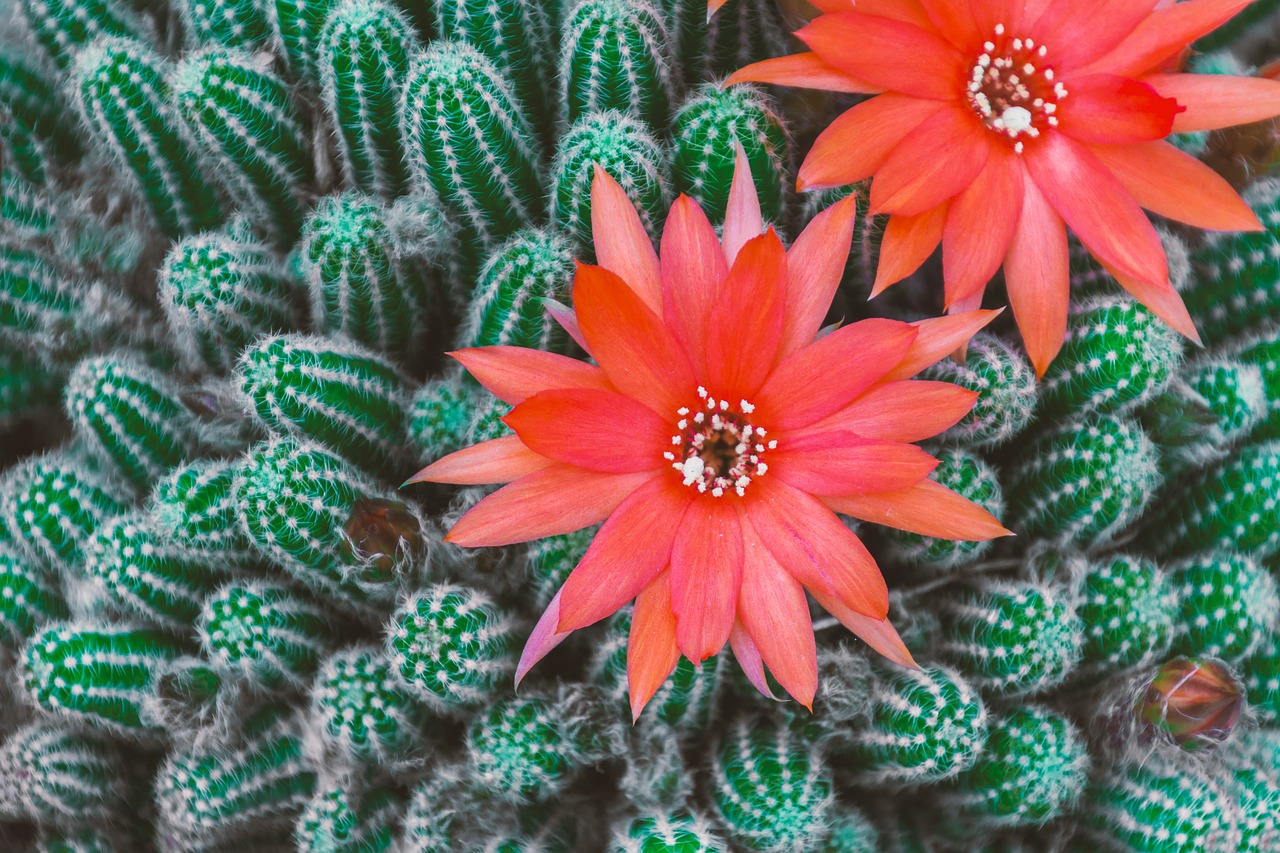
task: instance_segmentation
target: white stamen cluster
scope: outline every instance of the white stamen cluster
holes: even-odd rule
[[[971,107],[990,129],[1015,141],[1014,149],[1020,154],[1023,150],[1022,137],[1037,138],[1045,127],[1056,127],[1058,103],[1069,94],[1061,82],[1054,82],[1054,70],[1041,64],[1049,51],[1045,45],[1037,45],[1031,38],[1006,39],[1004,25],[996,25],[994,40],[984,42],[983,52],[973,64],[967,89],[967,99]]]
[[[753,479],[764,475],[769,468],[762,458],[767,450],[776,448],[778,441],[766,439],[766,429],[750,424],[746,418],[756,407],[744,399],[734,406],[727,400],[718,400],[710,395],[703,386],[696,389],[701,402],[695,407],[683,407],[678,410],[677,434],[672,436],[673,449],[663,455],[682,476],[684,484],[714,497],[721,497],[731,490],[742,497]]]

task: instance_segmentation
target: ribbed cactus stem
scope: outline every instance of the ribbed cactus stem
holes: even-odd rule
[[[562,101],[566,122],[573,123],[586,114],[611,110],[630,113],[651,128],[667,127],[677,88],[665,15],[647,0],[579,0],[566,20],[561,40],[560,76]]]
[[[98,735],[59,725],[36,723],[12,733],[0,748],[0,815],[11,820],[34,820],[41,823],[78,824],[89,822],[108,824],[119,818],[120,810],[130,808],[130,798],[138,793],[123,752],[118,746]]]
[[[0,110],[9,120],[0,131],[0,138],[9,140],[11,132],[30,138],[33,144],[45,151],[57,161],[67,163],[75,162],[82,154],[83,148],[78,126],[55,82],[37,66],[29,63],[21,53],[0,51]],[[27,179],[43,183],[47,175],[33,175],[27,172]]]
[[[1001,338],[992,334],[980,333],[971,340],[964,361],[946,359],[923,372],[922,379],[949,382],[972,391],[978,395],[972,410],[943,436],[946,441],[978,448],[991,448],[1003,445],[1026,429],[1031,421],[1037,400],[1037,384],[1034,371],[1025,356]]]
[[[1237,663],[1256,649],[1280,628],[1280,591],[1270,573],[1247,556],[1229,551],[1214,551],[1205,553],[1175,567],[1169,576],[1179,607],[1173,650],[1179,654],[1223,659],[1229,663]]]
[[[36,185],[9,168],[0,168],[0,237],[18,238],[15,242],[39,242],[43,237],[55,233],[58,216],[52,199]],[[4,70],[0,64],[0,74]]]
[[[294,835],[298,853],[382,853],[391,849],[395,843],[394,828],[404,807],[398,799],[382,789],[362,790],[349,779],[339,779],[327,784],[321,784],[299,818]]]
[[[1261,366],[1230,358],[1216,358],[1188,364],[1168,388],[1151,403],[1144,415],[1153,435],[1159,435],[1165,454],[1166,479],[1173,479],[1226,458],[1268,414],[1268,399]]]
[[[274,15],[275,26],[282,43],[283,52],[292,75],[317,91],[320,87],[320,75],[318,64],[322,32],[329,13],[336,4],[335,0],[261,0]]]
[[[545,311],[543,300],[549,298],[564,302],[568,300],[574,273],[574,255],[569,241],[549,231],[529,229],[516,233],[490,257],[478,277],[459,343],[465,347],[505,345],[561,352],[567,345],[567,336],[560,325]]]
[[[1003,516],[1005,504],[1003,492],[996,471],[978,455],[962,448],[948,448],[934,453],[940,462],[932,475],[932,479],[983,507],[997,517]],[[991,541],[981,542],[941,539],[890,529],[886,532],[895,554],[905,561],[932,569],[954,569],[974,561],[990,548]]]
[[[388,765],[393,764],[411,750],[422,746],[421,729],[425,720],[425,711],[407,693],[393,676],[391,663],[382,651],[371,646],[341,651],[327,659],[320,667],[311,690],[312,717],[317,721],[322,742],[335,754],[346,759]]]
[[[161,529],[181,545],[201,552],[215,560],[231,566],[244,566],[258,561],[258,555],[240,524],[234,489],[236,467],[232,462],[210,459],[202,459],[173,469],[155,485],[150,500],[150,509]]]
[[[7,543],[0,542],[0,643],[12,647],[20,645],[46,624],[67,619],[70,615],[63,591],[56,575],[34,565],[14,552]]]
[[[1149,561],[1132,556],[1116,555],[1091,563],[1083,580],[1082,599],[1078,612],[1084,627],[1084,643],[1082,647],[1082,663],[1106,670],[1114,670],[1153,663],[1168,652],[1173,636],[1177,607],[1174,591],[1165,573]]]
[[[615,830],[607,853],[724,853],[728,849],[708,820],[680,811],[672,812],[644,813],[632,819],[621,821]]]
[[[556,704],[541,698],[528,697],[500,700],[490,711],[475,718],[468,734],[467,749],[470,760],[470,781],[495,798],[516,803],[544,801],[556,796],[567,783],[569,774],[577,763],[577,749],[565,720],[558,716]]]
[[[1103,844],[1105,850],[1124,850],[1136,853],[1165,853],[1172,850],[1203,851],[1240,851],[1241,832],[1228,793],[1209,775],[1172,762],[1157,759],[1137,765],[1123,765],[1103,774],[1092,785],[1084,797],[1087,807],[1083,822],[1085,835]]]
[[[23,0],[22,7],[29,28],[42,48],[64,69],[72,63],[81,48],[99,38],[112,36],[141,38],[146,35],[140,22],[126,5],[110,0]]]
[[[195,627],[207,658],[222,672],[232,673],[268,689],[305,685],[334,644],[334,621],[322,608],[299,593],[284,587],[258,582],[227,585],[204,602]]]
[[[453,373],[425,383],[414,396],[410,411],[410,435],[424,458],[431,461],[477,441],[500,436],[502,423],[492,424],[490,416],[502,417],[509,411],[461,374]]]
[[[546,607],[585,554],[598,529],[594,526],[572,533],[549,537],[531,542],[527,545],[526,570],[527,579],[539,607]]]
[[[253,49],[265,45],[272,36],[271,23],[265,8],[266,4],[260,0],[179,0],[174,4],[184,20],[188,34],[198,45]]]

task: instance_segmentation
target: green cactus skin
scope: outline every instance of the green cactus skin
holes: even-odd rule
[[[338,131],[337,139],[346,181],[361,191],[388,201],[404,192],[408,178],[399,120],[399,109],[411,55],[418,50],[417,38],[405,15],[381,0],[345,0],[331,11],[323,32],[319,64],[324,104]]]
[[[1248,705],[1263,725],[1274,728],[1280,721],[1280,643],[1273,637],[1264,642],[1248,657],[1240,665],[1246,688]]]
[[[414,353],[428,305],[428,284],[421,270],[392,251],[393,239],[387,223],[387,212],[376,200],[355,193],[323,198],[313,210],[304,227],[302,249],[304,274],[310,291],[313,320],[318,328],[336,333],[392,357],[404,357]]]
[[[159,815],[157,835],[163,849],[194,851],[232,850],[252,837],[279,828],[290,829],[312,795],[316,785],[316,775],[304,758],[302,742],[291,725],[281,723],[248,739],[247,743],[221,747],[185,749],[171,754],[158,775],[155,786]]]
[[[595,526],[575,532],[532,541],[526,547],[526,574],[538,608],[545,608],[567,579],[570,572],[578,565],[598,530]]]
[[[13,108],[0,99],[0,148],[5,154],[5,168],[38,186],[46,184],[55,165],[51,160],[46,145],[15,117]],[[4,67],[0,65],[0,73]],[[0,97],[4,96],[0,89]]]
[[[818,853],[882,853],[885,848],[881,846],[881,834],[870,820],[860,812],[844,804],[837,804],[835,812],[831,819],[831,833],[818,849]]]
[[[1227,457],[1267,415],[1268,400],[1260,366],[1229,358],[1217,358],[1188,364],[1168,388],[1150,404],[1143,416],[1151,434],[1159,437],[1165,456],[1166,479],[1174,479],[1188,471],[1200,470]]]
[[[1083,818],[1084,834],[1104,845],[1107,850],[1121,850],[1141,853],[1213,853],[1240,850],[1241,834],[1229,796],[1212,777],[1184,766],[1153,760],[1140,764],[1119,767],[1095,780],[1082,800],[1087,804]]]
[[[483,256],[521,228],[534,224],[543,212],[543,192],[539,169],[540,153],[528,120],[507,77],[488,59],[468,43],[439,40],[413,60],[407,81],[402,112],[402,125],[412,177],[420,187],[429,187],[460,218],[470,250]]]
[[[979,456],[960,448],[947,448],[936,453],[939,463],[932,475],[933,479],[981,506],[998,517],[1003,516],[1005,505],[1002,489],[995,470]],[[895,530],[885,530],[893,551],[903,561],[936,569],[949,570],[971,563],[990,549],[991,541],[981,542],[950,540],[927,537]]]
[[[186,57],[173,76],[174,97],[182,120],[206,156],[206,170],[217,178],[242,211],[279,243],[288,244],[297,236],[308,201],[307,183],[313,170],[308,140],[310,132],[296,114],[288,85],[250,53],[228,48],[210,48]]]
[[[1247,556],[1227,551],[1205,553],[1174,568],[1169,577],[1180,607],[1173,646],[1174,653],[1192,656],[1221,658],[1229,663],[1237,663],[1258,647],[1280,628],[1280,591],[1270,574]]]
[[[259,582],[227,585],[204,602],[196,627],[206,657],[221,672],[231,673],[268,690],[305,686],[318,667],[321,659],[333,650],[334,621],[318,606],[287,588]]]
[[[1082,601],[1077,611],[1084,626],[1082,664],[1109,671],[1152,664],[1169,652],[1177,611],[1177,600],[1167,576],[1148,560],[1126,555],[1115,555],[1090,564],[1083,581]]]
[[[423,458],[432,461],[473,443],[473,426],[486,401],[487,394],[478,390],[473,383],[456,372],[427,382],[414,394],[410,408],[410,435]]]
[[[180,545],[197,550],[231,567],[248,567],[258,561],[257,552],[239,523],[234,491],[236,467],[233,463],[219,460],[207,459],[176,467],[156,483],[149,502],[149,508],[160,528]]]
[[[934,668],[896,672],[877,680],[871,693],[868,717],[849,735],[851,743],[847,751],[864,783],[871,784],[923,784],[953,777],[972,766],[984,747],[988,724],[987,712],[980,697],[959,674],[947,669]]]
[[[1034,370],[1025,356],[995,334],[980,333],[970,343],[964,363],[949,358],[927,369],[920,378],[949,382],[979,394],[974,407],[965,417],[943,435],[944,440],[966,446],[983,449],[1002,446],[1024,431],[1030,423],[1037,401],[1037,384]]]
[[[1040,825],[1062,814],[1070,813],[1085,787],[1089,760],[1083,736],[1068,719],[1046,708],[1030,704],[990,720],[986,748],[975,764],[957,779],[954,800],[971,814],[980,825],[999,827]]]
[[[203,46],[218,46],[251,49],[265,45],[272,36],[271,25],[262,4],[253,0],[180,0],[175,4],[185,23],[187,33],[196,44]]]
[[[128,851],[142,849],[145,842],[138,837],[141,833],[120,830],[114,827],[105,828],[97,827],[79,827],[68,831],[52,830],[42,833],[34,849],[35,853],[124,853]]]
[[[1141,305],[1122,297],[1100,297],[1087,302],[1073,313],[1069,320],[1066,342],[1043,378],[1041,404],[1045,413],[1114,414],[1141,404],[1159,392],[1174,375],[1181,361],[1181,337]]]
[[[1249,437],[1253,439],[1280,437],[1280,325],[1268,327],[1257,334],[1244,337],[1223,348],[1222,354],[1244,364],[1257,367],[1261,375],[1266,403],[1262,422],[1254,427]]]
[[[568,339],[562,328],[545,310],[542,299],[549,298],[564,302],[569,300],[574,272],[574,253],[569,241],[550,231],[529,228],[514,235],[489,257],[477,280],[459,342],[461,347],[514,346],[560,352],[567,350]]]
[[[736,86],[727,89],[708,83],[694,93],[680,109],[673,121],[672,134],[674,140],[673,171],[676,191],[688,195],[696,201],[714,224],[723,224],[736,163],[737,146],[741,145],[751,169],[751,176],[758,193],[763,219],[776,222],[783,216],[788,194],[786,188],[789,141],[781,120],[768,99],[760,91],[748,86]]]
[[[472,793],[462,785],[461,777],[467,771],[462,767],[450,764],[445,764],[438,767],[413,789],[407,810],[403,816],[403,829],[400,848],[404,853],[449,853],[459,849],[462,817],[477,805],[473,800]]]
[[[0,643],[10,646],[20,645],[46,624],[67,619],[70,615],[64,595],[56,577],[49,572],[36,568],[16,554],[6,543],[0,541]]]
[[[51,79],[18,52],[0,51],[0,109],[9,120],[0,131],[0,139],[12,140],[9,134],[14,133],[30,139],[32,144],[63,163],[75,163],[83,154],[79,130],[60,91]],[[24,169],[25,178],[36,183],[43,183],[47,176],[42,168],[34,174]]]
[[[0,164],[0,239],[9,238],[19,243],[40,241],[43,237],[56,233],[58,214],[48,193],[25,178]],[[0,74],[4,66],[0,65]]]
[[[1106,416],[1058,424],[1047,430],[1026,453],[1020,466],[1014,467],[1007,483],[1013,528],[1057,541],[1095,547],[1108,542],[1137,518],[1160,483],[1159,453],[1142,428],[1130,421]]]
[[[613,836],[608,853],[727,853],[727,849],[709,822],[684,812],[660,813],[651,814],[645,813],[632,819],[620,822]]]
[[[1264,766],[1258,766],[1252,762],[1241,762],[1233,756],[1230,779],[1227,786],[1239,812],[1238,819],[1241,835],[1239,853],[1264,853],[1275,848],[1280,839],[1280,777]]]
[[[827,834],[826,820],[833,804],[831,774],[816,743],[808,741],[796,728],[779,721],[739,721],[725,732],[713,759],[709,796],[722,826],[732,840],[750,849],[767,853],[811,849]]]
[[[160,297],[174,341],[183,348],[192,363],[220,374],[230,372],[243,350],[260,334],[293,330],[302,327],[300,307],[301,287],[264,244],[236,229],[202,234],[177,242],[167,254],[159,276]]]
[[[123,751],[106,739],[65,726],[36,723],[9,735],[0,749],[0,814],[9,819],[28,819],[56,824],[108,823],[119,816],[121,810],[129,807],[138,780],[131,778]]]
[[[671,197],[668,159],[664,150],[647,130],[643,122],[616,111],[584,113],[560,139],[553,170],[550,214],[553,222],[581,246],[592,246],[591,213],[591,189],[597,164],[620,184],[639,212],[641,221],[652,239],[658,237]]]
[[[400,815],[402,804],[389,794],[379,789],[353,793],[350,789],[350,780],[342,780],[328,785],[321,785],[304,810],[295,829],[294,839],[299,853],[382,853],[391,849],[395,841],[394,827]]]
[[[673,32],[678,30],[679,42],[678,63],[690,80],[722,77],[752,62],[789,52],[783,35],[795,28],[782,20],[777,3],[769,0],[730,0],[708,20],[706,4],[693,0],[664,0],[672,21]]]
[[[163,374],[144,365],[139,359],[127,354],[94,357],[83,361],[72,371],[67,384],[65,403],[67,413],[82,440],[100,458],[107,462],[135,487],[144,491],[169,469],[197,455],[201,445],[198,424],[193,414],[180,401],[178,388]]]
[[[96,142],[105,147],[133,178],[164,234],[174,237],[218,226],[221,216],[219,206],[198,165],[194,147],[174,107],[166,72],[159,59],[139,43],[117,38],[101,38],[78,53],[72,75],[77,107]]]
[[[676,93],[677,84],[665,15],[646,0],[580,0],[566,19],[562,36],[560,64],[561,97],[566,122],[572,124],[585,115],[613,110],[631,114],[651,128],[667,128]]]
[[[12,353],[0,351],[0,432],[23,418],[57,409],[61,403],[65,374],[62,370],[51,368],[18,352]]]
[[[55,453],[29,459],[7,472],[0,488],[0,524],[7,526],[18,549],[42,568],[54,571],[79,562],[79,556],[91,535],[106,518],[123,513],[127,510],[120,489],[107,479],[86,469],[82,462],[70,453]]]
[[[545,801],[559,795],[579,757],[577,746],[563,719],[558,717],[556,704],[537,698],[511,698],[498,701],[488,712],[476,717],[469,731],[467,745],[470,762],[469,780],[476,786],[498,800],[517,803]]]
[[[180,655],[181,650],[174,640],[158,632],[124,626],[88,627],[59,623],[33,636],[23,652],[20,671],[23,684],[34,704],[49,712],[128,733],[139,733],[159,726],[153,706],[156,687],[163,668]]]
[[[357,761],[390,764],[403,757],[412,749],[421,745],[421,730],[425,721],[423,709],[404,691],[393,675],[391,663],[379,648],[363,647],[341,651],[326,660],[317,675],[311,693],[312,716],[326,745],[341,757]]]
[[[406,600],[393,615],[386,637],[387,650],[396,676],[412,695],[438,712],[458,712],[477,709],[503,687],[514,672],[521,631],[519,625],[483,593],[461,585],[445,584],[430,587]]]
[[[281,39],[283,52],[293,76],[303,81],[316,91],[320,89],[320,75],[318,64],[323,28],[330,12],[336,4],[336,0],[261,0],[274,13],[275,25]]]
[[[145,33],[140,21],[133,16],[126,4],[107,0],[23,0],[22,8],[28,27],[46,53],[64,70],[73,63],[80,49],[97,39],[110,36],[143,38]]]

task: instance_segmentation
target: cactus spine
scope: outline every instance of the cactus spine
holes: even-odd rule
[[[393,678],[391,664],[379,649],[369,647],[345,650],[332,656],[323,663],[316,677],[311,694],[312,713],[325,744],[344,758],[390,765],[420,744],[424,713]]]
[[[50,572],[35,567],[15,553],[5,544],[0,541],[0,642],[10,646],[21,644],[47,623],[63,620],[69,617],[69,610],[57,578]]]
[[[204,602],[196,627],[206,656],[221,672],[233,672],[254,684],[269,689],[277,689],[283,686],[303,687],[318,667],[320,659],[332,649],[333,620],[318,607],[287,588],[256,582],[226,586]]]
[[[579,0],[566,21],[562,38],[560,67],[561,95],[567,123],[573,123],[585,115],[611,110],[630,113],[651,128],[666,128],[676,93],[676,83],[665,16],[647,0]]]
[[[0,131],[0,139],[14,141],[10,134],[15,134],[31,140],[28,144],[53,156],[56,162],[71,163],[82,157],[82,146],[76,125],[61,93],[43,73],[16,54],[0,52],[0,110],[8,120]],[[20,169],[28,180],[42,184],[47,177],[42,162],[34,173],[26,169]]]
[[[176,467],[156,484],[150,499],[150,509],[159,527],[180,545],[204,553],[211,559],[233,566],[244,566],[256,561],[257,555],[240,523],[234,493],[235,465],[229,462],[207,459]]]
[[[176,5],[185,22],[187,31],[197,44],[204,46],[220,45],[225,47],[251,49],[264,45],[271,37],[270,21],[264,13],[263,4],[254,0],[179,0]]]
[[[282,43],[283,52],[293,76],[318,90],[320,78],[318,63],[323,27],[332,8],[336,5],[335,0],[262,0],[264,4],[273,7],[276,27]]]
[[[1086,794],[1085,834],[1112,849],[1120,849],[1137,853],[1163,853],[1174,850],[1199,851],[1239,851],[1241,836],[1228,794],[1209,776],[1175,764],[1154,760],[1135,766],[1118,767],[1098,779]]]
[[[938,482],[981,506],[998,517],[1003,515],[1005,503],[1001,486],[993,468],[980,457],[960,448],[948,448],[936,453],[939,463],[932,476]],[[896,554],[905,561],[938,569],[952,569],[974,561],[988,550],[992,543],[940,539],[889,529],[886,533]]]
[[[1228,456],[1267,415],[1268,403],[1261,367],[1235,359],[1219,358],[1194,363],[1185,367],[1169,388],[1152,403],[1145,414],[1152,434],[1160,436],[1167,470],[1178,474],[1203,468]]]
[[[1178,600],[1179,610],[1173,650],[1184,655],[1219,658],[1230,663],[1237,663],[1257,648],[1280,627],[1280,591],[1271,575],[1247,556],[1227,551],[1205,553],[1175,568],[1170,578]]]
[[[299,853],[382,853],[391,849],[395,840],[393,828],[400,815],[402,804],[382,790],[350,791],[350,780],[341,780],[327,785],[321,785],[307,805],[298,821],[294,836]]]
[[[122,37],[140,37],[144,35],[141,25],[122,4],[105,0],[23,0],[23,8],[28,26],[48,55],[64,69],[73,62],[79,50],[99,38],[115,36]]]
[[[1037,385],[1034,371],[1026,357],[996,335],[981,333],[972,339],[963,363],[950,359],[944,360],[926,370],[922,375],[924,379],[949,382],[975,392],[978,396],[973,409],[944,435],[945,440],[976,448],[991,448],[1001,446],[1022,432],[1030,424],[1037,399]]]
[[[570,243],[556,234],[542,230],[524,230],[514,235],[491,256],[478,277],[459,344],[465,347],[506,345],[562,352],[567,345],[567,335],[545,310],[542,300],[549,298],[563,302],[568,299],[574,273],[573,254]]]
[[[1082,663],[1112,669],[1143,665],[1154,662],[1168,651],[1172,641],[1177,608],[1174,591],[1166,575],[1149,561],[1125,555],[1116,555],[1091,564],[1083,581],[1082,599],[1078,612],[1084,627]]]
[[[718,835],[707,821],[682,812],[660,813],[645,814],[620,823],[614,834],[608,853],[725,853],[726,849]]]
[[[67,727],[40,723],[23,728],[11,735],[0,748],[0,815],[10,819],[29,819],[56,824],[109,823],[118,818],[121,810],[129,808],[137,780],[132,778],[122,751],[106,739]]]
[[[554,704],[540,698],[515,698],[499,701],[487,713],[477,717],[469,731],[467,744],[471,767],[470,780],[493,797],[515,803],[547,800],[557,795],[566,783],[576,757],[573,735],[563,719],[558,718]]]

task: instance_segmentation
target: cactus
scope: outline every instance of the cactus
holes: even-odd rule
[[[262,0],[274,13],[276,28],[279,34],[284,55],[292,75],[318,91],[320,86],[320,76],[318,62],[323,28],[330,12],[336,4],[336,0]]]
[[[575,532],[532,541],[526,547],[526,560],[525,565],[528,584],[532,586],[533,600],[539,608],[545,608],[581,560],[598,530],[595,526]]]
[[[493,798],[516,803],[545,801],[557,796],[566,784],[570,773],[581,758],[571,726],[558,711],[557,705],[544,699],[527,697],[499,700],[489,711],[478,716],[470,727],[467,742],[470,765],[469,777],[473,785]]]
[[[18,238],[14,242],[38,242],[43,237],[56,232],[58,213],[50,196],[26,178],[0,165],[0,237]],[[4,66],[0,65],[0,74]]]
[[[93,734],[57,725],[38,723],[12,733],[0,749],[0,815],[11,820],[33,819],[42,823],[109,823],[119,817],[122,811],[131,807],[133,798],[140,793],[137,779],[130,771],[123,750],[109,741]]]
[[[5,543],[0,542],[0,642],[10,646],[20,645],[47,623],[67,619],[70,615],[67,603],[56,577],[51,573],[35,567],[12,551]]]
[[[64,70],[73,62],[80,50],[97,39],[113,36],[143,38],[145,34],[143,26],[125,4],[108,0],[22,0],[22,8],[28,27],[46,53]]]
[[[565,121],[571,124],[588,114],[612,110],[630,113],[650,128],[666,128],[676,96],[677,83],[665,16],[647,0],[580,0],[566,19],[562,36],[560,66],[561,95]]]
[[[471,381],[457,372],[426,382],[411,401],[409,432],[423,458],[434,460],[479,440],[480,421],[496,409],[488,394],[477,389]],[[508,410],[500,410],[499,418],[506,414]],[[486,434],[486,438],[499,436]]]
[[[846,749],[861,780],[869,784],[923,784],[953,777],[972,766],[983,749],[987,735],[987,712],[979,696],[959,674],[947,669],[933,669],[899,671],[877,680],[871,692],[866,718],[857,722],[848,736],[851,742]]]
[[[993,468],[980,457],[960,448],[949,448],[936,453],[939,463],[933,474],[933,479],[981,506],[998,517],[1003,515],[1005,502],[1000,484]],[[890,529],[885,532],[893,546],[892,551],[903,561],[939,569],[953,569],[976,560],[990,548],[991,542],[962,541],[932,538]]]
[[[1250,438],[1280,438],[1280,324],[1269,327],[1254,335],[1244,337],[1223,348],[1223,354],[1249,366],[1254,366],[1260,371],[1265,399],[1265,408],[1262,422],[1256,425],[1250,434]]]
[[[132,176],[162,231],[171,238],[217,226],[222,216],[211,188],[204,181],[191,143],[172,104],[173,100],[161,61],[140,44],[116,37],[96,40],[78,54],[72,74],[77,107],[95,140],[106,148]]]
[[[975,764],[957,779],[954,801],[969,812],[980,824],[999,827],[1039,825],[1072,811],[1086,784],[1088,756],[1082,735],[1068,719],[1046,708],[1032,705],[1019,708],[990,721],[986,748]]]
[[[403,831],[400,849],[405,853],[447,853],[459,849],[462,816],[477,805],[472,799],[471,793],[462,784],[460,777],[465,771],[457,765],[445,764],[436,767],[412,792],[408,807],[403,816]]]
[[[260,421],[270,430],[316,440],[365,470],[384,472],[392,476],[404,467],[406,380],[387,361],[359,347],[326,338],[292,335],[263,337],[242,354],[235,381]]]
[[[184,20],[186,32],[198,45],[253,49],[265,45],[271,38],[271,22],[265,13],[264,4],[255,0],[180,0],[174,4]]]
[[[420,731],[426,719],[421,707],[402,689],[393,676],[391,663],[379,649],[362,647],[342,651],[328,658],[321,666],[311,690],[311,709],[323,742],[340,756],[354,760],[390,764],[402,758],[421,743]]]
[[[343,168],[349,185],[389,202],[405,190],[408,178],[399,120],[399,109],[411,54],[418,50],[417,38],[405,15],[381,0],[345,0],[331,11],[323,32],[319,66],[325,107],[335,123]]]
[[[218,374],[230,372],[243,350],[260,334],[295,330],[302,325],[299,308],[300,286],[262,243],[237,228],[190,237],[175,244],[167,254],[159,277],[161,301],[174,340],[183,348],[193,364],[201,364]]]
[[[179,399],[179,391],[164,374],[149,368],[136,357],[121,354],[93,357],[81,362],[69,376],[66,393],[66,410],[79,435],[95,454],[116,469],[136,488],[145,490],[169,469],[197,455],[201,445],[197,420]]]
[[[543,191],[539,173],[540,153],[532,131],[508,78],[489,60],[468,43],[437,40],[411,63],[402,111],[402,126],[412,176],[419,186],[430,187],[459,217],[466,232],[470,251],[484,255],[521,228],[532,224],[541,216]]]
[[[319,787],[300,817],[294,835],[298,853],[381,853],[391,849],[394,843],[393,825],[398,821],[401,804],[388,793],[380,789],[352,792],[350,788],[351,780],[340,780]]]
[[[1170,581],[1175,591],[1179,609],[1173,648],[1176,653],[1192,656],[1220,658],[1230,663],[1237,663],[1257,648],[1280,628],[1280,591],[1270,574],[1247,556],[1229,550],[1204,553],[1178,566],[1171,572]]]
[[[1072,313],[1063,349],[1047,370],[1042,387],[1041,405],[1046,414],[1066,412],[1092,414],[1114,414],[1141,404],[1159,392],[1175,373],[1181,360],[1181,337],[1140,304],[1123,297],[1099,297],[1089,301]]]
[[[679,66],[694,77],[702,79],[721,77],[750,63],[787,52],[782,34],[792,30],[779,13],[779,3],[768,0],[730,0],[708,20],[707,4],[698,0],[665,0],[671,16],[673,31],[678,31],[678,52]]]
[[[1178,602],[1168,578],[1156,566],[1145,560],[1127,555],[1115,555],[1090,564],[1083,580],[1082,601],[1077,611],[1084,628],[1084,641],[1081,653],[1082,664],[1109,669],[1118,669],[1149,664],[1164,656],[1172,641]]]
[[[29,140],[28,144],[54,158],[56,162],[75,163],[82,155],[82,145],[78,132],[79,128],[73,119],[62,95],[51,80],[38,68],[29,64],[21,54],[0,51],[0,114],[5,114],[6,122],[0,122],[0,140],[13,141],[11,134],[17,134]],[[41,161],[34,174],[28,169],[21,169],[27,179],[42,184],[48,176]]]
[[[567,337],[562,328],[545,310],[542,300],[549,298],[564,302],[568,301],[574,274],[573,252],[569,241],[549,231],[529,229],[516,233],[488,259],[477,280],[459,342],[461,347],[514,346],[562,352],[568,347]]]
[[[978,395],[972,410],[943,436],[944,440],[976,448],[993,448],[1003,445],[1026,429],[1032,418],[1037,399],[1037,385],[1034,371],[1026,357],[1001,338],[987,333],[981,333],[972,339],[963,362],[947,359],[927,369],[920,378],[948,382],[973,391]]]
[[[485,595],[469,587],[446,584],[430,587],[404,601],[392,618],[386,641],[394,672],[415,697],[439,712],[473,710],[480,706],[511,677],[515,668],[515,651],[519,638],[519,626]]]
[[[1268,401],[1260,367],[1230,357],[1194,362],[1185,367],[1168,389],[1152,402],[1145,415],[1151,434],[1159,437],[1166,470],[1177,474],[1203,468],[1228,456],[1267,415]]]
[[[715,752],[708,795],[721,822],[733,840],[753,850],[780,853],[784,851],[813,849],[827,832],[826,820],[833,804],[831,774],[816,743],[808,741],[797,729],[780,720],[738,721],[725,732]]]
[[[781,120],[763,94],[749,86],[722,87],[707,83],[691,96],[680,109],[671,124],[674,143],[673,170],[676,191],[693,197],[714,224],[723,224],[735,167],[737,147],[741,145],[751,169],[751,175],[759,197],[762,216],[767,221],[778,221],[783,215],[787,192],[786,181],[789,141]]]
[[[553,171],[553,190],[550,203],[552,220],[581,246],[592,246],[591,213],[591,192],[596,166],[600,167],[621,185],[639,212],[641,220],[652,239],[659,235],[671,198],[669,168],[665,151],[637,119],[615,111],[586,113],[575,122],[560,139]]]
[[[1248,704],[1262,724],[1274,728],[1280,721],[1280,642],[1275,638],[1269,638],[1241,663],[1240,668],[1244,677]]]
[[[1027,451],[1020,466],[1013,468],[1008,484],[1010,516],[1016,529],[1062,542],[1088,546],[1106,543],[1135,520],[1160,482],[1159,453],[1142,428],[1127,420],[1104,416],[1059,424],[1046,431]]]
[[[726,853],[727,849],[710,824],[703,819],[684,812],[643,813],[631,819],[620,822],[614,832],[607,853]]]
[[[175,641],[158,632],[123,626],[100,627],[60,624],[49,627],[32,637],[22,654],[21,675],[24,686],[34,703],[45,711],[121,731],[137,733],[160,726],[155,705],[156,688],[166,666],[179,657],[181,650]]]
[[[879,853],[885,849],[881,845],[881,834],[876,828],[861,812],[840,803],[831,822],[831,833],[818,850],[818,853]]]
[[[307,184],[313,169],[308,141],[309,131],[297,115],[287,84],[250,54],[230,48],[210,48],[186,57],[173,76],[174,97],[180,117],[206,157],[206,169],[214,175],[254,224],[264,228],[269,236],[283,244],[291,242],[298,233],[308,198]]]
[[[235,567],[250,565],[257,560],[257,553],[238,521],[238,511],[234,495],[235,466],[229,462],[207,459],[176,467],[156,483],[150,499],[150,509],[159,527],[180,545],[202,552],[210,558]]]
[[[205,601],[195,627],[207,658],[222,672],[233,672],[252,683],[270,690],[286,686],[301,687],[308,683],[323,657],[333,649],[333,620],[319,607],[288,588],[257,582],[228,585]]]

